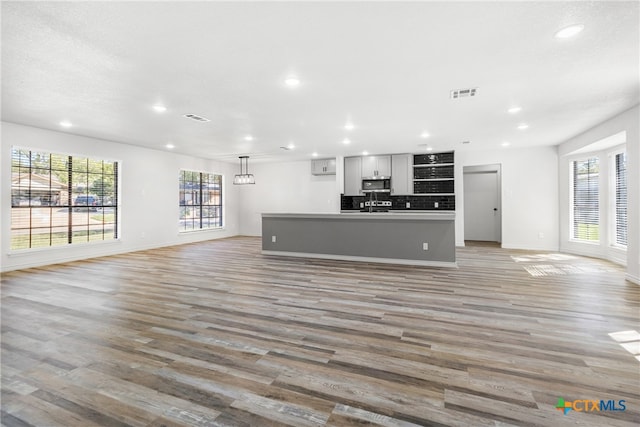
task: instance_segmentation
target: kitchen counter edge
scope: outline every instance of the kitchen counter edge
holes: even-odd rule
[[[390,212],[352,212],[330,213],[262,213],[262,218],[311,218],[334,219],[370,219],[409,220],[455,220],[455,212],[437,212],[437,213],[425,211],[421,212],[413,212],[394,211]]]

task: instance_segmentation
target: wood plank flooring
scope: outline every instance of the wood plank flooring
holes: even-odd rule
[[[417,267],[261,256],[259,238],[239,237],[5,273],[1,276],[2,426],[356,426],[369,425],[394,426],[635,426],[640,420],[640,361],[608,334],[623,331],[640,331],[640,287],[625,280],[622,268],[601,260],[479,246],[458,249],[458,269]],[[625,400],[626,411],[570,411],[565,415],[555,408],[558,400]]]

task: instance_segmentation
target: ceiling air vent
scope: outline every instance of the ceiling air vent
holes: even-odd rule
[[[185,114],[184,117],[197,121],[202,122],[209,122],[210,120],[206,118],[193,114]]]
[[[463,89],[451,90],[450,94],[450,98],[453,99],[458,99],[462,98],[475,97],[477,93],[478,88],[465,88],[467,89]]]

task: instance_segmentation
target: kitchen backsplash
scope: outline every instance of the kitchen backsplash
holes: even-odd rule
[[[377,199],[379,201],[392,201],[392,206],[388,209],[395,210],[402,210],[406,211],[417,210],[455,211],[455,195],[437,195],[423,196],[415,195],[395,196],[384,193],[379,193]],[[341,210],[352,210],[357,211],[361,210],[360,204],[370,200],[369,196],[349,196],[341,195]],[[409,208],[406,207],[409,202]]]
[[[418,167],[414,168],[413,173],[413,179],[433,179],[450,178],[454,178],[454,166],[452,165],[450,166],[446,166]]]
[[[414,181],[414,193],[454,193],[455,189],[454,180],[445,180],[443,181]]]

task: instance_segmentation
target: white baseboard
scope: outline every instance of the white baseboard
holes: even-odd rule
[[[626,280],[627,280],[638,285],[640,285],[640,277],[634,276],[628,273],[625,276]]]
[[[190,236],[182,235],[177,237],[178,241],[158,242],[146,244],[126,245],[122,239],[70,245],[39,248],[10,252],[6,255],[11,261],[8,265],[4,264],[0,266],[0,273],[57,264],[79,261],[95,258],[118,255],[167,247],[200,242],[222,238],[232,237],[235,235],[219,234],[194,234]],[[195,240],[194,236],[199,236]]]
[[[512,243],[508,243],[502,242],[501,244],[501,248],[506,249],[522,250],[539,251],[556,252],[560,251],[559,246],[548,246],[542,245],[538,246],[523,244]]]
[[[346,261],[351,261],[375,263],[395,264],[419,266],[437,267],[458,268],[457,263],[455,262],[431,261],[383,258],[372,257],[352,256],[325,254],[307,253],[280,251],[261,250],[263,255],[270,255],[322,259],[328,259]]]

